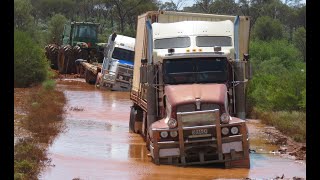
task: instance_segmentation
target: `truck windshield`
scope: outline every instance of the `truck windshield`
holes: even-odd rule
[[[78,28],[79,26],[78,34],[80,38],[91,38],[95,39],[97,36],[97,28],[95,26],[79,25]]]
[[[129,61],[133,63],[134,61],[134,51],[132,51],[116,47],[115,46],[112,56],[113,59],[122,60]]]
[[[164,82],[167,84],[181,84],[204,83],[222,83],[227,82],[228,78],[227,63],[227,59],[219,57],[211,57],[209,58],[195,58],[175,59],[171,59],[165,60],[163,64],[164,68]]]

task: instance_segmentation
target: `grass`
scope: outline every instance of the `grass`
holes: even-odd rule
[[[254,109],[252,113],[251,111],[251,115],[255,118],[260,118],[263,123],[274,126],[275,127],[283,133],[294,139],[295,141],[300,142],[306,142],[306,114],[305,112],[293,111],[284,111],[270,112],[264,111],[260,109]]]
[[[54,139],[60,132],[64,130],[63,116],[64,114],[64,104],[67,102],[63,93],[54,89],[55,85],[54,81],[50,80],[43,83],[41,87],[34,88],[31,94],[27,99],[27,117],[21,122],[21,126],[32,133],[32,138],[24,139],[17,142],[14,147],[14,179],[38,179],[37,177],[41,170],[45,165],[50,163],[50,159],[47,158],[46,147],[52,143]]]

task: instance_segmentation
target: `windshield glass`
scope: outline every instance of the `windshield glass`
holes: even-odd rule
[[[232,46],[232,41],[231,37],[223,36],[200,36],[196,37],[196,45],[199,47],[206,47],[223,46]]]
[[[134,51],[130,51],[130,50],[123,49],[116,47],[115,46],[112,56],[112,58],[119,60],[124,60],[129,61],[133,63],[134,61]]]
[[[164,82],[167,84],[180,84],[203,83],[222,83],[227,82],[228,78],[227,63],[227,59],[219,57],[211,57],[209,58],[195,58],[175,59],[171,59],[165,60],[163,64],[164,66]]]
[[[189,37],[174,37],[176,38],[172,38],[156,39],[154,42],[154,49],[162,49],[179,48],[183,48],[190,47],[191,42]]]
[[[80,25],[78,26],[79,28],[78,32],[79,36],[79,37],[84,38],[93,38],[93,39],[97,37],[97,27],[93,26]]]

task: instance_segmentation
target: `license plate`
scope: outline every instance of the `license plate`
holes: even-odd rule
[[[208,134],[208,129],[194,129],[196,130],[192,130],[192,135],[199,135]]]

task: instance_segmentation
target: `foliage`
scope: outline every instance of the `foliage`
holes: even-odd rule
[[[261,119],[263,123],[268,124],[274,126],[282,132],[287,135],[293,138],[295,141],[300,142],[306,142],[306,114],[305,112],[297,111],[266,111],[258,108],[254,108],[254,113],[256,117],[257,118]]]
[[[306,31],[304,27],[301,27],[297,29],[293,34],[293,42],[295,46],[300,52],[303,57],[304,61],[306,61]]]
[[[27,33],[19,31],[15,31],[14,34],[14,83],[15,87],[26,87],[32,85],[30,84],[39,83],[43,81],[47,78],[47,73],[49,66],[44,54],[43,50],[33,41]]]
[[[32,15],[31,14],[31,10],[32,12],[33,8],[29,0],[14,0],[14,25],[16,29],[23,30],[25,31],[28,30],[29,26],[32,25],[34,19]]]
[[[75,8],[77,4],[76,3],[75,1],[71,0],[42,0],[40,1],[36,0],[32,0],[32,2],[33,6],[38,10],[34,12],[34,16],[38,18],[46,20],[50,18],[55,14],[59,14],[58,13],[62,14],[70,19],[73,19],[76,14],[83,9],[79,8]]]
[[[61,43],[62,45],[62,38],[61,38],[63,33],[64,27],[64,26],[67,21],[66,17],[61,14],[56,14],[50,19],[49,24],[49,36],[50,38],[49,43],[55,43],[60,45]]]
[[[44,164],[48,163],[50,161],[49,160],[46,156],[46,154],[42,149],[38,147],[35,141],[34,141],[30,138],[25,138],[27,139],[22,139],[17,142],[14,147],[14,178],[15,180],[30,179],[37,179],[37,176]]]
[[[253,31],[254,38],[265,41],[269,41],[273,39],[279,39],[283,37],[283,29],[282,25],[279,20],[273,19],[271,17],[267,16],[265,16],[258,18],[257,21],[254,26],[254,33]]]
[[[171,2],[166,2],[162,4],[161,3],[159,7],[161,10],[172,11],[177,11],[178,9],[177,5],[175,3]]]
[[[49,79],[45,81],[42,83],[42,86],[45,88],[43,89],[49,90],[53,90],[55,87],[55,81],[51,79]]]
[[[251,45],[251,60],[254,70],[254,75],[248,87],[248,93],[249,101],[252,106],[267,110],[273,111],[288,110],[288,111],[295,110],[305,110],[306,67],[305,63],[303,63],[301,59],[297,59],[299,54],[298,50],[291,45],[286,41],[277,41],[275,40],[270,42],[254,41]]]

